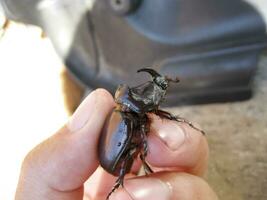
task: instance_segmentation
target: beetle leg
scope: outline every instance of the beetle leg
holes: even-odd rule
[[[123,166],[120,171],[120,173],[119,177],[116,181],[115,184],[112,189],[109,193],[106,199],[108,200],[111,194],[114,192],[121,186],[123,187],[123,181],[125,174],[125,169]]]
[[[206,134],[204,130],[203,132],[203,130],[198,128],[191,122],[186,119],[179,116],[177,116],[176,119],[176,121],[188,124],[189,126],[200,132],[204,135]]]
[[[123,187],[124,176],[125,176],[128,165],[127,165],[130,160],[133,159],[133,155],[135,154],[137,149],[135,148],[133,148],[129,150],[127,154],[120,170],[120,173],[118,178],[115,183],[115,184],[112,189],[109,193],[106,199],[107,200],[109,199],[110,195],[114,192],[121,186]]]
[[[174,120],[178,122],[186,123],[187,124],[194,129],[200,132],[204,135],[205,135],[205,132],[202,130],[198,128],[191,122],[186,119],[179,116],[175,116],[168,112],[163,110],[158,110],[154,113],[157,115],[162,118],[165,118],[170,120]]]
[[[140,158],[142,162],[144,169],[146,175],[153,173],[153,171],[146,161],[145,162],[145,158],[143,154],[140,154]]]
[[[159,116],[161,118],[165,118],[171,120],[176,120],[177,122],[177,117],[166,111],[157,109],[155,112],[155,114]]]
[[[142,144],[141,144],[143,151],[143,156],[146,157],[147,155],[148,148],[147,141],[147,133],[149,130],[147,126],[146,127],[146,123],[145,122],[142,126],[141,124],[141,132]]]
[[[151,173],[153,173],[153,171],[145,160],[145,158],[147,155],[148,150],[147,139],[147,132],[149,131],[149,127],[145,125],[147,124],[146,123],[142,125],[141,128],[142,145],[142,148],[143,150],[140,155],[140,158],[142,162],[146,176],[147,175]]]
[[[145,174],[147,175],[151,173],[153,173],[153,171],[145,160],[145,158],[147,155],[148,147],[146,137],[146,135],[143,139],[142,145],[143,149],[143,152],[141,152],[140,157],[141,160],[144,168]]]

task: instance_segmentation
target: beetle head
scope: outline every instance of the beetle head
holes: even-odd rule
[[[166,76],[162,76],[157,72],[153,69],[149,68],[142,68],[137,71],[138,73],[141,72],[145,72],[149,73],[152,77],[153,78],[153,82],[159,86],[162,90],[167,90],[168,86],[169,86],[169,82],[177,82],[175,83],[179,82],[179,79],[178,78],[174,79],[172,79]]]

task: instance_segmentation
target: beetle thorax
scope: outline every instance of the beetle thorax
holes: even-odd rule
[[[166,90],[162,86],[158,84],[153,81],[149,81],[147,82],[142,84],[138,86],[131,88],[127,87],[129,86],[123,84],[119,86],[116,92],[115,97],[115,102],[119,105],[119,109],[124,112],[128,112],[132,111],[138,113],[150,112],[156,109],[165,95],[166,94]]]
[[[144,103],[143,104],[152,106],[153,107],[159,105],[160,102],[165,95],[166,94],[166,90],[164,90],[158,85],[153,82],[148,82],[144,84],[139,86],[140,87],[131,88],[131,90],[132,98],[136,100],[136,101],[140,101]]]

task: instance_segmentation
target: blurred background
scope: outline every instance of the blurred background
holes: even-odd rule
[[[171,87],[165,104],[174,114],[178,114],[200,124],[207,133],[211,152],[209,171],[206,178],[221,199],[236,200],[267,199],[267,106],[267,54],[266,50],[267,38],[267,2],[263,0],[191,0],[183,1],[165,0],[81,0],[77,1],[63,0],[8,0],[0,0],[0,6],[0,89],[1,93],[0,104],[0,136],[0,156],[2,160],[0,167],[0,199],[6,200],[13,199],[21,163],[26,153],[43,140],[51,135],[65,123],[84,97],[94,88],[103,87],[113,93],[119,83],[134,85],[148,78],[144,75],[136,75],[136,70],[144,66],[151,66],[162,73],[180,77],[181,83]]]
[[[29,150],[53,133],[65,123],[68,117],[64,104],[63,94],[60,79],[63,67],[62,63],[54,51],[50,41],[47,39],[40,39],[41,29],[20,24],[10,24],[9,28],[0,42],[0,87],[1,93],[0,108],[1,112],[0,117],[1,122],[0,125],[1,129],[0,150],[1,163],[0,168],[0,199],[7,200],[13,199],[22,160]]]

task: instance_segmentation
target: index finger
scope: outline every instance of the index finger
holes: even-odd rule
[[[185,123],[177,123],[179,122],[159,118],[155,116],[152,116],[151,128],[148,139],[148,152],[147,161],[154,167],[169,169],[179,171],[187,172],[192,174],[202,176],[206,170],[208,159],[209,150],[207,141],[205,137],[202,133]]]

